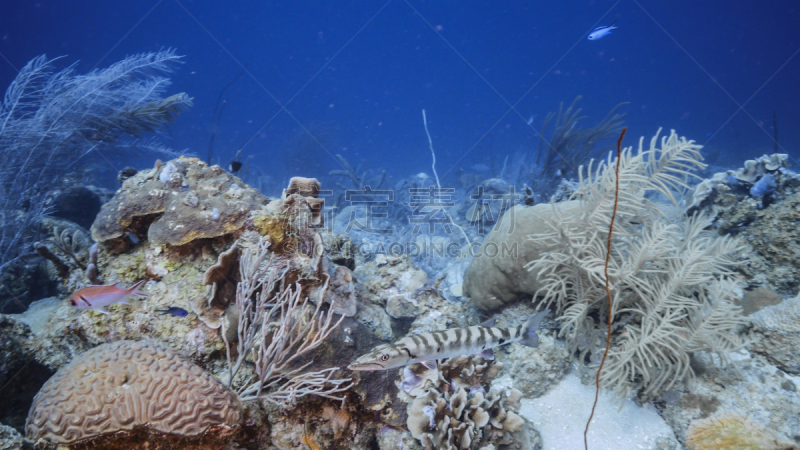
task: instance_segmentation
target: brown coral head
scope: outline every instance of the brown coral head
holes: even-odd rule
[[[288,188],[284,191],[284,196],[288,196],[295,193],[299,194],[304,197],[308,197],[317,198],[321,189],[321,184],[316,178],[292,177],[290,180]]]
[[[101,345],[84,353],[62,368],[47,381],[35,397],[26,422],[26,435],[28,439],[69,445],[112,435],[116,439],[143,430],[151,433],[172,435],[188,438],[219,430],[229,431],[238,426],[241,416],[241,403],[236,395],[213,377],[173,350],[150,343],[135,341],[119,341]]]

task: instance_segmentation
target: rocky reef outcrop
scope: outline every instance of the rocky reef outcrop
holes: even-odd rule
[[[800,217],[800,175],[790,170],[788,156],[784,154],[773,154],[746,161],[743,168],[718,173],[703,181],[696,187],[688,214],[703,214],[713,219],[713,226],[720,234],[738,236],[744,245],[745,262],[737,268],[744,276],[751,288],[760,286],[788,295],[796,295],[800,289],[800,235],[796,225]]]

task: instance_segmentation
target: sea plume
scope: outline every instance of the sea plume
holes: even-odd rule
[[[611,313],[614,325],[608,358],[600,379],[602,385],[624,398],[631,389],[640,390],[643,396],[651,397],[692,376],[689,360],[690,352],[702,350],[721,354],[740,349],[746,342],[735,333],[745,321],[734,301],[741,291],[730,270],[740,246],[736,240],[707,232],[711,220],[702,216],[669,218],[649,199],[655,194],[661,194],[678,207],[675,191],[688,188],[685,181],[693,169],[701,167],[699,146],[673,133],[666,137],[654,136],[648,150],[640,139],[638,153],[629,147],[621,152],[618,192],[616,188],[615,160],[611,158],[580,173],[580,184],[565,208],[553,203],[553,211],[546,221],[546,229],[529,237],[542,251],[538,258],[529,262],[525,267],[536,276],[540,286],[536,294],[546,306],[556,310],[562,323],[560,336],[565,338],[570,348],[598,363],[606,342],[605,322]],[[611,246],[608,272],[613,311],[609,311],[604,272],[609,224],[617,191],[619,203]]]
[[[7,90],[0,108],[0,175],[0,271],[27,249],[32,237],[32,231],[45,212],[45,193],[54,187],[63,175],[87,163],[87,157],[112,151],[125,152],[155,151],[164,153],[166,149],[157,145],[116,146],[120,138],[128,136],[139,137],[172,121],[179,112],[191,106],[192,99],[183,93],[161,98],[170,82],[165,76],[181,58],[171,50],[133,55],[107,68],[94,70],[86,75],[75,74],[75,64],[57,72],[53,69],[55,60],[42,55],[25,64]]]

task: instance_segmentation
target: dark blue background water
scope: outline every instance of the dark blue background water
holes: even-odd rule
[[[187,57],[173,77],[171,93],[185,91],[195,98],[192,110],[182,115],[166,137],[171,146],[206,157],[214,124],[212,116],[220,91],[247,67],[247,72],[221,98],[226,101],[217,132],[213,162],[227,163],[239,148],[267,173],[283,178],[288,174],[318,176],[337,166],[332,156],[338,152],[354,163],[364,158],[368,166],[385,168],[398,177],[430,169],[430,154],[420,111],[426,108],[441,177],[477,163],[499,167],[507,154],[538,148],[538,131],[546,114],[580,94],[587,125],[597,122],[617,103],[626,102],[629,145],[640,135],[650,137],[660,125],[704,144],[728,167],[739,167],[745,158],[773,152],[773,112],[777,112],[781,151],[791,153],[795,170],[800,156],[800,6],[797,2],[661,1],[648,0],[531,2],[491,1],[331,1],[271,2],[151,1],[40,1],[4,1],[0,18],[0,84],[5,90],[19,68],[38,54],[67,55],[61,67],[80,59],[79,73],[110,65],[128,55],[171,47]],[[595,42],[585,37],[594,27],[615,21],[619,29]],[[303,126],[315,135],[324,149],[304,135]],[[305,169],[286,168],[299,162]]]

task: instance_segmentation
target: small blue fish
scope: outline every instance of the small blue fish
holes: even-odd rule
[[[162,314],[169,314],[178,317],[185,317],[188,315],[188,311],[185,310],[179,307],[171,306],[166,309],[162,309],[158,310],[155,311]]]
[[[611,33],[611,30],[619,28],[613,26],[616,21],[614,21],[611,25],[607,26],[601,26],[596,28],[593,32],[588,35],[588,40],[596,40],[601,38]]]

